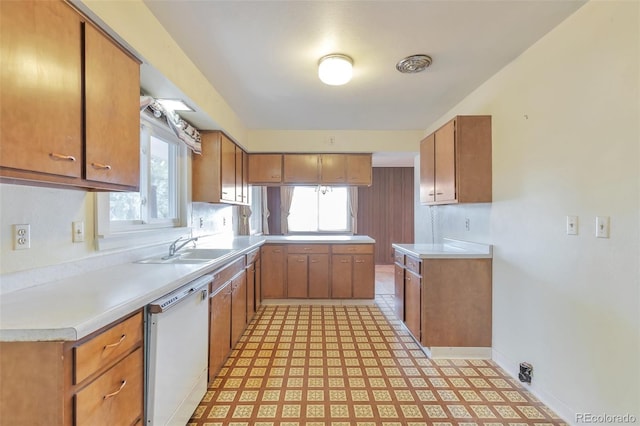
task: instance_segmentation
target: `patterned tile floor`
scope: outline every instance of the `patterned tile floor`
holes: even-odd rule
[[[189,426],[249,425],[262,426],[398,426],[402,425],[473,426],[565,425],[562,421],[492,362],[485,360],[429,360],[391,312],[389,295],[380,295],[373,306],[336,305],[332,306],[264,306],[246,331],[190,420]]]

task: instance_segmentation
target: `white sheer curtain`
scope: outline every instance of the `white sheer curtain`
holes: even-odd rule
[[[249,206],[244,206],[239,206],[239,218],[240,218],[238,226],[238,235],[250,235],[250,228],[249,219],[252,213],[252,212]]]
[[[261,197],[262,209],[262,233],[265,235],[269,235],[269,227],[268,220],[270,213],[268,208],[267,187],[262,187]]]
[[[352,186],[348,188],[348,206],[351,219],[351,230],[353,234],[357,234],[357,226],[358,204],[358,187]]]
[[[294,188],[293,186],[283,186],[280,188],[281,200],[281,231],[283,235],[288,234],[288,218],[293,196]]]

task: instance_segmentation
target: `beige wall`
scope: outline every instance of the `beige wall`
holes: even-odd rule
[[[533,390],[570,422],[576,423],[575,413],[612,414],[632,413],[640,420],[640,248],[640,199],[639,23],[639,2],[591,1],[441,118],[428,132],[456,114],[491,114],[493,118],[493,204],[429,208],[417,205],[416,218],[417,241],[431,241],[431,212],[435,216],[435,239],[451,236],[494,243],[493,357],[513,374],[522,360],[534,364]],[[594,237],[596,215],[611,216],[611,239],[599,239]],[[565,234],[565,216],[579,215],[579,236]],[[465,231],[464,219],[470,218],[471,231]]]

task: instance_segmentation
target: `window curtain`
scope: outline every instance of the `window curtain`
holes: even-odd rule
[[[156,118],[165,122],[168,126],[184,144],[196,154],[201,154],[201,137],[199,131],[182,119],[179,115],[172,111],[166,110],[152,97],[147,96],[140,96],[140,111],[142,112],[148,109]]]
[[[262,188],[261,198],[262,208],[262,233],[265,235],[269,235],[269,226],[268,219],[270,215],[270,212],[268,208],[267,188],[266,186]]]
[[[348,207],[351,219],[351,230],[354,235],[357,233],[357,227],[358,205],[358,187],[354,186],[350,186],[348,189]]]
[[[288,234],[288,218],[293,196],[294,188],[293,186],[283,186],[280,188],[281,196],[281,233],[284,235]]]
[[[252,213],[250,207],[244,205],[239,207],[238,213],[239,217],[238,232],[239,235],[250,235],[250,226],[249,219]]]

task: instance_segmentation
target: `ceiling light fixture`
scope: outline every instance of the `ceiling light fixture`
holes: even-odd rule
[[[401,60],[396,64],[396,68],[399,72],[404,73],[417,73],[423,71],[432,64],[432,59],[430,56],[422,54],[417,54],[406,57]]]
[[[341,54],[331,54],[323,57],[319,60],[318,71],[318,76],[322,82],[328,85],[343,85],[350,81],[352,77],[353,60],[348,56]]]
[[[162,105],[165,109],[173,111],[189,111],[194,112],[194,109],[189,106],[183,101],[179,99],[164,99],[160,98],[155,100]]]

